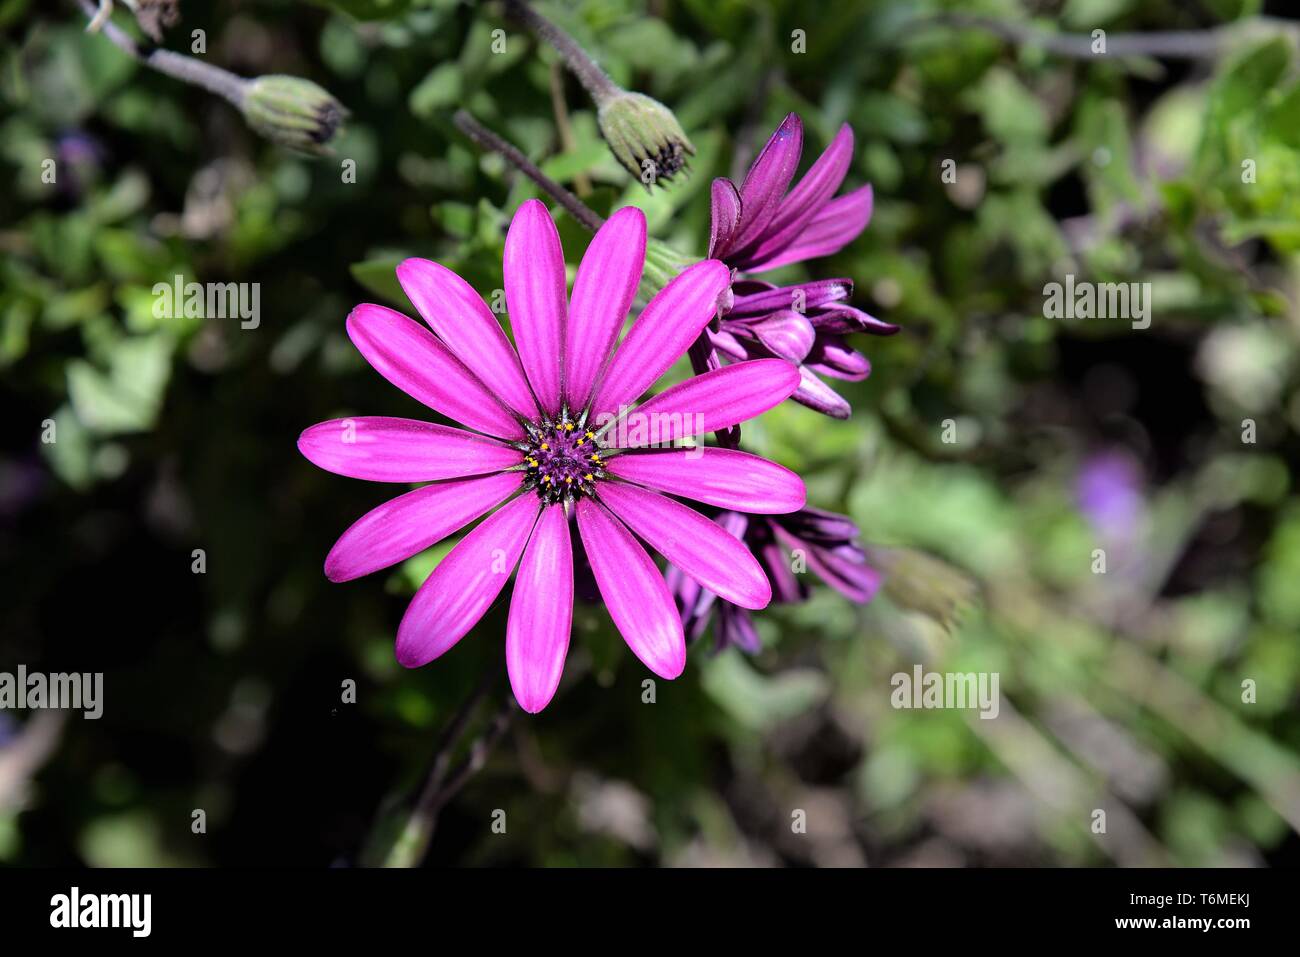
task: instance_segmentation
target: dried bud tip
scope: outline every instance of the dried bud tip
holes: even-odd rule
[[[687,156],[695,154],[695,149],[685,134],[672,111],[661,103],[642,94],[623,91],[601,102],[598,112],[598,122],[602,134],[618,162],[648,187],[662,180],[669,180],[687,167]]]

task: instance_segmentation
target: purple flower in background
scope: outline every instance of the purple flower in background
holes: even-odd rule
[[[811,568],[822,580],[855,602],[867,603],[875,596],[884,575],[870,563],[864,550],[857,544],[858,527],[845,515],[807,507],[794,512],[773,516],[747,515],[724,510],[714,520],[731,535],[743,541],[764,568],[772,584],[775,603],[796,603],[806,600],[809,589],[794,569]],[[744,608],[719,597],[674,566],[666,575],[683,619],[687,639],[693,641],[702,636],[712,617],[716,651],[733,645],[753,655],[762,648],[750,615]]]
[[[1141,491],[1142,477],[1140,468],[1130,455],[1121,451],[1111,450],[1092,455],[1083,463],[1076,480],[1076,494],[1080,509],[1103,539],[1122,543],[1134,537],[1142,522],[1145,512],[1145,500]]]
[[[834,198],[846,175],[853,151],[853,132],[846,124],[796,186],[789,188],[802,153],[802,123],[792,112],[767,142],[739,188],[723,177],[713,182],[710,255],[727,263],[736,273],[754,273],[834,253],[858,236],[867,226],[873,209],[870,184]],[[852,280],[836,279],[779,287],[767,282],[741,279],[733,282],[731,304],[719,326],[709,330],[708,347],[692,357],[698,372],[729,362],[776,356],[799,364],[801,380],[793,399],[823,414],[846,419],[852,408],[818,376],[854,381],[866,378],[871,368],[866,358],[849,346],[845,336],[857,332],[886,335],[898,332],[898,327],[878,320],[847,304],[853,289]]]
[[[799,385],[795,367],[777,359],[741,363],[673,386],[632,410],[628,409],[698,337],[728,286],[729,270],[714,259],[694,264],[650,300],[620,344],[616,342],[641,278],[646,244],[645,218],[635,207],[619,210],[597,232],[581,262],[570,297],[559,235],[544,204],[532,199],[519,207],[507,235],[504,260],[505,294],[517,351],[481,297],[460,276],[433,262],[410,258],[397,267],[399,282],[433,333],[396,311],[366,303],[347,317],[348,335],[376,371],[412,397],[476,432],[402,418],[363,417],[325,422],[304,431],[297,445],[309,460],[328,471],[374,481],[429,484],[391,500],[364,515],[342,535],[325,560],[326,577],[344,582],[401,562],[502,505],[455,545],[415,594],[397,630],[396,657],[406,667],[422,666],[452,648],[486,613],[518,565],[506,630],[507,669],[515,696],[525,711],[540,711],[558,687],[570,636],[573,601],[572,513],[603,600],[628,646],[653,673],[671,679],[683,671],[686,651],[683,627],[666,582],[638,539],[642,539],[698,584],[743,609],[762,608],[772,596],[763,568],[738,539],[668,494],[743,513],[794,512],[806,503],[803,482],[792,472],[757,456],[726,448],[649,449],[640,430],[617,427],[634,419],[657,422],[653,441],[663,443],[732,426],[783,402]]]

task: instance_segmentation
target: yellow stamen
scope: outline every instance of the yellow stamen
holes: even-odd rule
[[[571,484],[573,480],[572,476],[567,476],[565,479],[566,484]]]
[[[573,431],[575,427],[573,423],[569,422],[565,422],[563,427],[567,431]]]
[[[544,451],[549,450],[549,445],[546,443],[542,443],[540,447],[541,450]]]
[[[594,477],[591,473],[587,473],[584,477],[586,481],[592,481]]]

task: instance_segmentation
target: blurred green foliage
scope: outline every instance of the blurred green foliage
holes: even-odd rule
[[[137,66],[102,37],[84,34],[73,5],[1,2],[0,155],[11,184],[0,199],[0,365],[8,431],[0,466],[5,621],[0,665],[107,671],[109,706],[102,722],[68,721],[56,749],[13,796],[0,788],[0,861],[111,864],[377,861],[425,771],[440,728],[483,673],[502,673],[503,606],[436,665],[406,673],[392,660],[392,638],[405,600],[452,541],[368,581],[331,587],[319,569],[333,537],[389,491],[317,472],[293,448],[302,427],[344,414],[422,415],[363,364],[343,334],[348,308],[372,297],[408,309],[391,269],[409,254],[440,260],[486,293],[499,287],[504,224],[535,186],[458,135],[449,114],[466,108],[602,214],[630,202],[646,210],[653,235],[694,256],[708,248],[710,179],[741,174],[785,112],[803,116],[806,166],[845,121],[858,138],[848,184],[874,183],[877,209],[868,231],[837,256],[781,269],[771,279],[852,276],[856,305],[905,328],[896,338],[858,342],[875,367],[867,382],[841,385],[856,414],[840,424],[788,403],[744,428],[747,446],[802,473],[814,504],[852,514],[870,543],[924,551],[973,591],[951,628],[905,588],[857,608],[830,591],[760,614],[761,656],[693,650],[686,674],[642,704],[643,673],[598,607],[579,607],[564,686],[540,717],[518,716],[487,766],[443,812],[431,854],[438,863],[1223,864],[1294,861],[1300,824],[1300,598],[1300,500],[1297,496],[1300,83],[1293,37],[1248,37],[1212,60],[1068,59],[976,29],[942,25],[942,3],[575,0],[540,4],[621,83],[671,105],[698,149],[689,178],[651,193],[629,178],[600,142],[591,102],[553,56],[487,2],[351,0],[184,8],[167,45],[184,51],[192,28],[207,31],[207,57],[246,76],[290,72],[319,82],[352,110],[334,158],[311,162],[259,141],[227,104]],[[980,1],[980,14],[1082,33],[1204,28],[1261,13],[1257,2]],[[1000,673],[1002,716],[891,709],[889,676],[920,661],[929,669]],[[1045,319],[1042,287],[1068,273],[1097,282],[1151,282],[1153,322]],[[154,318],[152,286],[175,277],[261,283],[262,322]],[[1137,464],[1137,510],[1121,535],[1079,508],[1079,476],[1098,453],[1120,450]],[[568,262],[577,265],[588,235],[557,209]],[[191,809],[207,809],[208,834],[191,833]],[[346,679],[360,684],[356,706],[338,700]],[[192,549],[205,550],[207,574],[191,574]],[[495,808],[510,821],[504,836],[489,830]],[[1092,833],[1095,808],[1107,810],[1107,833]]]

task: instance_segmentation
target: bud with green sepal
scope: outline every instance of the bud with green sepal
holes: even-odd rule
[[[287,75],[266,75],[248,81],[240,106],[250,127],[259,134],[287,149],[316,156],[329,155],[331,142],[339,131],[348,111],[327,91],[311,81]]]

